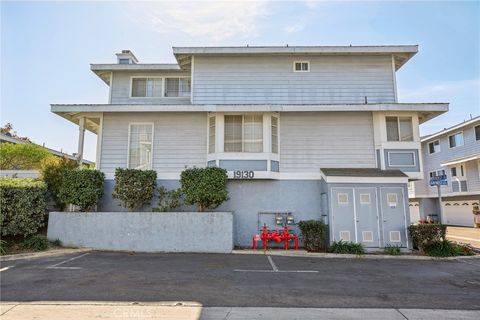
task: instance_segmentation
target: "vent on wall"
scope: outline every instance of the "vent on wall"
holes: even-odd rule
[[[390,242],[401,242],[400,231],[390,231]]]
[[[348,231],[340,231],[340,240],[347,242],[350,242],[350,232]]]
[[[366,242],[372,242],[373,240],[373,232],[371,231],[363,231],[362,233],[363,241]]]

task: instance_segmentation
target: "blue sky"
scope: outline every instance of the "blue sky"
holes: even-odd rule
[[[9,2],[1,1],[1,125],[11,121],[19,135],[29,137],[34,141],[70,153],[76,151],[78,131],[76,126],[50,112],[50,103],[107,103],[108,87],[89,70],[89,63],[115,62],[114,53],[122,49],[132,49],[141,62],[175,62],[171,52],[171,46],[226,45],[326,45],[419,44],[419,53],[397,72],[399,102],[450,102],[450,112],[421,126],[423,135],[480,114],[480,1],[458,2],[317,2],[313,1],[283,2],[258,1],[254,2],[93,2]],[[87,159],[95,160],[96,141],[94,134],[87,134],[85,154]]]

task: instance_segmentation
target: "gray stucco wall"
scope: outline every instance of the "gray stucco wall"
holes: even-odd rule
[[[50,212],[47,237],[51,240],[59,239],[64,245],[86,247],[102,250],[120,250],[146,252],[191,252],[230,253],[233,247],[233,216],[231,212],[210,212],[206,213],[190,212],[87,212]]]
[[[251,246],[252,236],[258,232],[258,212],[292,212],[296,221],[312,219],[320,219],[322,215],[321,204],[321,184],[319,180],[229,180],[227,186],[231,198],[214,211],[226,211],[233,212],[234,234],[234,245],[239,246]],[[128,211],[117,204],[119,203],[111,197],[114,184],[114,180],[106,180],[105,184],[104,195],[98,207],[99,211]],[[179,181],[173,180],[158,180],[157,185],[171,189],[179,187]],[[143,207],[142,211],[151,211],[151,207],[157,205],[156,197],[150,205]],[[195,211],[196,207],[181,207],[179,211]],[[273,222],[269,227],[273,227]]]

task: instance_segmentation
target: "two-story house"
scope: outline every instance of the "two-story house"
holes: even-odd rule
[[[186,167],[220,166],[228,171],[230,199],[217,209],[234,212],[235,245],[250,246],[252,237],[263,224],[274,227],[277,215],[290,213],[296,221],[322,218],[330,225],[330,241],[357,241],[368,247],[382,247],[388,244],[408,247],[407,226],[409,222],[407,184],[409,180],[423,178],[419,125],[448,110],[447,103],[399,103],[397,99],[396,72],[418,51],[415,45],[394,46],[301,46],[265,47],[173,47],[176,64],[140,64],[132,52],[125,50],[117,55],[117,63],[91,64],[91,69],[109,88],[109,99],[107,104],[52,104],[51,111],[80,126],[79,154],[82,154],[84,129],[98,134],[97,166],[107,177],[105,195],[98,209],[113,211],[122,210],[111,197],[115,168],[120,167],[157,170],[158,184],[171,188],[178,186],[180,173]]]
[[[473,226],[473,206],[480,204],[480,117],[476,117],[422,138],[423,169],[424,179],[409,183],[410,209],[412,220],[432,218],[449,225],[468,226]],[[442,208],[439,201],[437,187],[430,185],[430,179],[442,175],[447,177],[447,184],[441,186]]]

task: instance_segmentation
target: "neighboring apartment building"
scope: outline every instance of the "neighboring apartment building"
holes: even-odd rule
[[[252,237],[264,223],[274,228],[276,214],[292,213],[296,221],[324,218],[330,226],[330,241],[357,241],[368,247],[382,247],[388,244],[409,246],[406,228],[409,223],[407,185],[409,179],[423,179],[419,125],[448,110],[447,103],[397,103],[396,73],[417,51],[417,46],[401,46],[190,47],[173,47],[176,64],[140,64],[132,52],[125,50],[117,54],[117,64],[91,64],[92,71],[110,87],[108,104],[52,104],[51,111],[80,125],[79,153],[83,147],[82,132],[86,129],[98,134],[97,168],[106,174],[106,192],[99,209],[106,211],[122,210],[111,196],[115,168],[122,167],[157,170],[159,184],[171,188],[178,186],[180,173],[186,167],[220,166],[228,171],[230,199],[217,209],[235,212],[235,245],[250,246]]]
[[[427,219],[429,215],[437,215],[432,218],[440,220],[445,224],[463,226],[473,226],[473,206],[480,204],[480,116],[421,138],[423,159],[424,179],[410,183],[409,195],[410,199],[410,209],[412,220]],[[446,175],[448,184],[441,187],[442,203],[442,210],[439,207],[437,186],[430,186],[429,181],[433,176]],[[444,215],[440,217],[441,210]]]

